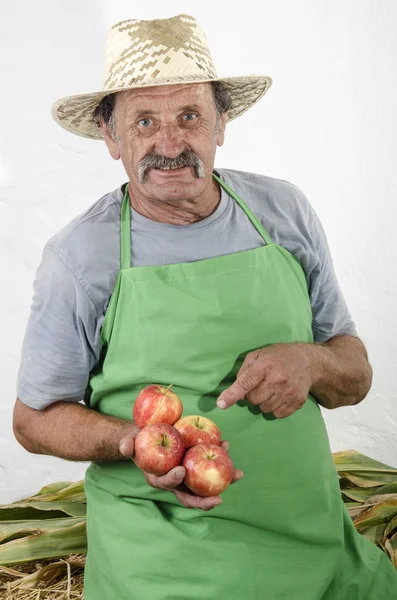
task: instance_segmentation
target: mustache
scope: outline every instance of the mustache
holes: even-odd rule
[[[140,184],[145,183],[150,169],[155,168],[162,169],[164,170],[173,168],[194,167],[197,178],[203,178],[205,174],[205,170],[203,162],[197,154],[191,150],[185,150],[175,158],[169,158],[158,154],[154,152],[150,153],[139,162],[138,167],[138,180]]]

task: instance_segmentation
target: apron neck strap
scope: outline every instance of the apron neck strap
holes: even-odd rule
[[[121,214],[120,254],[120,263],[121,269],[128,269],[131,265],[131,228],[130,217],[131,213],[130,208],[130,202],[128,190],[128,184],[126,184],[122,203]],[[273,242],[266,230],[245,203],[226,183],[221,180],[219,176],[214,173],[212,175],[214,180],[233,198],[246,214],[250,221],[264,240],[267,245],[271,245]]]
[[[246,214],[249,219],[258,232],[267,244],[268,245],[274,244],[271,238],[265,229],[257,218],[252,212],[246,204],[226,183],[221,180],[219,176],[213,173],[213,177],[218,183],[237,203]]]
[[[128,182],[125,188],[121,210],[121,221],[120,244],[120,269],[129,269],[131,266],[131,226],[130,217],[131,213],[130,208],[130,202],[128,190]]]

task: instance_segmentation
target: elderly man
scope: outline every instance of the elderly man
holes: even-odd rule
[[[23,348],[14,416],[15,437],[29,452],[91,462],[86,474],[88,552],[85,576],[85,600],[216,600],[359,600],[392,599],[397,595],[397,578],[385,554],[356,532],[341,500],[336,473],[319,404],[329,409],[361,402],[371,386],[371,369],[337,283],[323,230],[305,196],[293,185],[270,177],[214,168],[215,149],[223,144],[226,122],[242,114],[266,92],[272,80],[261,76],[217,78],[203,33],[191,16],[181,15],[167,20],[118,22],[108,34],[104,90],[59,100],[52,110],[57,121],[72,133],[105,140],[111,156],[124,164],[129,183],[104,196],[47,243],[36,278],[34,299]],[[185,414],[208,416],[218,424],[235,466],[234,482],[221,497],[198,497],[184,485],[185,469],[179,465],[161,477],[142,472],[134,461],[134,439],[138,431],[132,420],[132,407],[139,392],[150,383],[171,384],[183,401]]]

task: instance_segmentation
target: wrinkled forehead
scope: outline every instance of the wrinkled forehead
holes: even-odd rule
[[[187,106],[202,106],[203,108],[211,106],[212,92],[210,83],[197,83],[199,84],[168,85],[137,89],[120,92],[117,95],[116,103],[121,106],[130,113],[131,112],[146,110],[159,110],[163,107],[177,110],[182,107]]]

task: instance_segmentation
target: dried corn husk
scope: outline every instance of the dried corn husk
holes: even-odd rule
[[[85,562],[86,542],[85,520],[86,516],[86,501],[83,481],[75,482],[59,482],[48,485],[33,496],[6,506],[0,506],[0,565],[18,565],[16,567],[0,566],[0,598],[7,600],[83,600],[83,571]],[[397,569],[397,469],[352,450],[332,454],[340,478],[341,496],[358,531],[383,550]],[[32,564],[25,561],[37,561]]]

